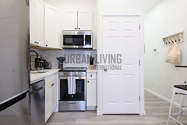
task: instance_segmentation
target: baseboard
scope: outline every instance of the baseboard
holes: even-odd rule
[[[90,111],[95,111],[96,110],[96,106],[87,106],[87,110]]]
[[[145,88],[144,89],[144,90],[152,94],[165,101],[169,103],[170,103],[170,99],[155,92],[149,89]],[[177,106],[179,106],[179,103],[174,102],[173,104]]]

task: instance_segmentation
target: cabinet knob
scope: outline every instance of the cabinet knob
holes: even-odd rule
[[[75,30],[80,30],[80,28],[75,28]]]
[[[48,46],[46,43],[46,48]]]
[[[51,86],[54,86],[54,83],[52,83]]]

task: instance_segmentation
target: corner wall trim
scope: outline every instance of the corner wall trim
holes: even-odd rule
[[[152,94],[165,101],[169,103],[170,103],[170,99],[157,93],[158,92],[155,92],[147,88],[144,88],[144,90]],[[174,102],[173,104],[177,106],[178,108],[179,104],[175,102]]]

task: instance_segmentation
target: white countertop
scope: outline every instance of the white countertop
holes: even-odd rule
[[[37,82],[41,80],[44,80],[45,78],[46,77],[53,74],[58,73],[59,69],[49,69],[45,70],[41,70],[43,71],[47,71],[44,73],[32,73],[31,71],[30,76],[30,82],[31,84]]]
[[[87,72],[95,72],[96,74],[97,70],[96,69],[90,70],[92,69],[87,69],[86,73]]]

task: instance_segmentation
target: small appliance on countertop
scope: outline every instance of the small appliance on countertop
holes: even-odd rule
[[[43,59],[43,65],[44,69],[51,69],[52,68],[52,64],[45,59]]]
[[[91,56],[90,57],[90,64],[89,68],[90,70],[94,70],[95,69],[94,62],[95,58]]]
[[[65,60],[65,57],[59,57],[55,58],[58,60],[58,68],[62,70],[63,70],[63,64]]]
[[[34,63],[34,67],[31,67],[32,72],[33,71],[37,70],[50,69],[52,68],[52,64],[42,57],[42,56],[38,54],[34,60],[34,62],[32,62],[32,59],[31,62],[32,63]]]

